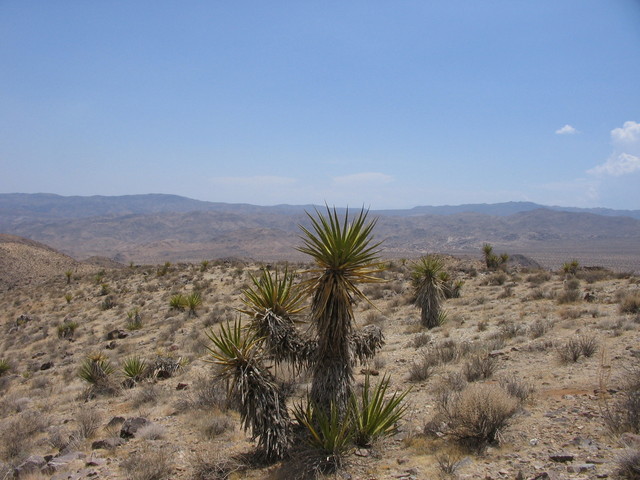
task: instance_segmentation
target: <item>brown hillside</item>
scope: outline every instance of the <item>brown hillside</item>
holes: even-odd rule
[[[11,235],[0,234],[0,292],[12,288],[18,285],[35,284],[40,283],[57,276],[64,278],[65,271],[72,271],[79,274],[97,270],[97,267],[84,264],[45,245],[31,240]]]

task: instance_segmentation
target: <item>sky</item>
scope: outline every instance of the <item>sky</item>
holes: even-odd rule
[[[546,205],[640,209],[640,0],[525,0],[173,1],[0,0],[0,193],[54,193],[62,195],[110,195],[169,193],[207,201],[259,204],[322,204],[380,209],[432,205],[532,201]]]

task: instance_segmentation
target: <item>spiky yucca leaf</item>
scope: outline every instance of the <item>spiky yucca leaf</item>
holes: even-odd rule
[[[124,359],[122,366],[122,370],[125,376],[135,382],[140,381],[148,372],[148,366],[146,361],[140,357],[136,355]]]
[[[290,434],[291,423],[284,399],[272,374],[261,362],[263,355],[263,338],[257,336],[254,331],[242,328],[241,322],[237,320],[232,324],[222,324],[219,335],[211,330],[206,334],[213,344],[213,347],[207,347],[213,362],[221,366],[220,375],[229,381],[229,396],[237,396],[243,429],[251,429],[253,438],[258,440],[258,444],[268,458],[278,459],[284,456],[290,445]]]
[[[289,273],[286,268],[281,275],[277,269],[273,272],[263,269],[261,275],[257,278],[251,275],[253,286],[244,290],[242,300],[246,307],[240,311],[252,316],[257,315],[263,315],[270,311],[279,316],[286,317],[290,317],[301,312],[305,308],[303,304],[304,300],[304,294],[294,283],[294,273]]]
[[[379,437],[393,435],[397,430],[397,423],[403,416],[407,408],[403,401],[409,390],[400,393],[395,391],[390,398],[385,399],[389,385],[389,377],[386,376],[371,390],[369,375],[366,375],[363,390],[359,396],[352,394],[351,399],[351,411],[354,433],[354,442],[359,446],[366,446]]]
[[[115,369],[109,360],[101,354],[88,356],[81,365],[78,373],[79,377],[86,381],[92,385],[98,385],[106,381],[109,376],[115,371]]]
[[[350,415],[344,418],[339,411],[338,407],[332,402],[329,413],[325,413],[322,409],[317,407],[311,399],[307,399],[305,406],[301,403],[294,404],[293,410],[293,414],[298,423],[305,428],[309,445],[327,454],[334,455],[340,455],[346,452],[350,447],[353,436],[353,432]]]

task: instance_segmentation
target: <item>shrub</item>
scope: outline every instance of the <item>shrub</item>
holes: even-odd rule
[[[563,263],[562,268],[562,272],[569,275],[576,275],[577,272],[579,267],[579,263],[578,260],[574,259],[569,262],[567,262]]]
[[[636,366],[629,369],[623,381],[615,403],[611,405],[605,402],[603,410],[603,415],[606,424],[610,430],[616,433],[631,432],[631,433],[640,434],[640,367]]]
[[[490,378],[493,374],[497,366],[496,359],[486,354],[475,354],[470,360],[466,362],[463,368],[463,375],[468,382],[474,382],[476,381]]]
[[[566,343],[558,348],[558,352],[560,359],[563,363],[574,363],[578,361],[581,356],[590,357],[597,351],[598,343],[594,336],[580,336],[570,340]]]
[[[115,369],[109,360],[101,354],[97,354],[88,356],[82,363],[78,373],[78,376],[90,384],[95,386],[104,384]]]
[[[140,450],[135,450],[130,454],[128,458],[121,463],[121,467],[127,474],[127,478],[134,480],[163,480],[171,478],[172,474],[172,470],[170,457],[162,450],[152,450],[149,446]]]
[[[112,295],[108,295],[105,299],[101,304],[100,306],[101,310],[105,311],[114,308],[117,304],[114,297]]]
[[[640,313],[640,293],[638,292],[625,295],[620,302],[620,313],[636,314]]]
[[[636,448],[628,448],[620,455],[617,461],[618,467],[618,473],[621,478],[629,480],[636,480],[640,479],[640,450]]]
[[[510,395],[523,403],[531,397],[535,391],[533,384],[523,381],[514,375],[502,378],[499,381],[500,386]]]
[[[65,299],[67,304],[69,304],[73,298],[73,295],[70,293],[66,293],[64,296]]]
[[[504,267],[509,257],[507,253],[503,253],[499,256],[493,253],[493,248],[489,243],[485,243],[482,248],[486,266],[488,269],[493,270]]]
[[[75,417],[78,423],[77,433],[80,439],[91,439],[96,433],[100,427],[102,419],[102,417],[100,413],[94,409],[88,408],[82,408]]]
[[[202,304],[202,297],[199,291],[195,291],[185,297],[185,306],[188,307],[188,314],[193,317],[197,316],[197,310]]]
[[[529,326],[529,334],[532,339],[540,338],[547,332],[551,329],[552,326],[550,322],[548,321],[538,319]]]
[[[127,312],[128,321],[126,327],[128,330],[132,331],[141,329],[143,325],[141,316],[140,311],[138,307],[137,307]]]
[[[123,362],[122,369],[124,376],[130,381],[129,383],[133,386],[142,379],[149,374],[149,369],[147,364],[145,360],[136,355],[131,357],[126,358]]]
[[[57,330],[57,334],[59,338],[73,338],[75,331],[78,326],[78,322],[71,320],[65,320],[63,323],[58,325]]]
[[[0,359],[0,377],[4,375],[6,373],[11,369],[11,366],[8,360],[4,359]]]
[[[448,426],[450,434],[455,438],[471,446],[479,447],[499,440],[500,433],[517,410],[518,402],[501,388],[495,385],[473,383],[461,392],[444,396],[441,400],[439,407],[439,411]]]

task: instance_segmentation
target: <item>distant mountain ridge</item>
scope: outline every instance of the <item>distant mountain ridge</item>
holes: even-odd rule
[[[107,257],[122,263],[160,263],[166,261],[199,261],[206,258],[241,257],[268,261],[281,260],[299,261],[307,258],[294,249],[300,244],[300,225],[310,226],[306,213],[326,207],[285,205],[265,206],[203,202],[178,196],[157,194],[114,197],[66,197],[44,194],[0,194],[0,232],[42,242],[76,259],[98,256]],[[640,270],[640,220],[632,216],[638,211],[612,211],[570,209],[562,210],[526,202],[508,202],[501,204],[484,204],[370,211],[378,219],[374,234],[376,238],[383,241],[383,255],[392,258],[413,258],[432,252],[479,256],[482,243],[489,242],[499,251],[529,256],[543,265],[554,268],[573,257],[588,265],[597,264],[620,270]]]
[[[35,194],[11,193],[0,195],[0,217],[15,217],[22,216],[42,218],[74,218],[162,213],[181,213],[201,211],[221,211],[241,213],[271,213],[294,214],[324,207],[311,205],[285,205],[264,206],[202,201],[172,194],[149,194],[114,196],[63,196],[55,194],[41,193]],[[427,215],[451,215],[461,213],[479,213],[488,215],[503,216],[544,208],[551,210],[578,213],[589,213],[606,216],[623,216],[640,219],[640,210],[618,210],[603,208],[588,208],[549,206],[528,202],[504,202],[491,204],[474,204],[427,206],[418,206],[408,209],[389,209],[371,210],[375,215],[404,216]]]

